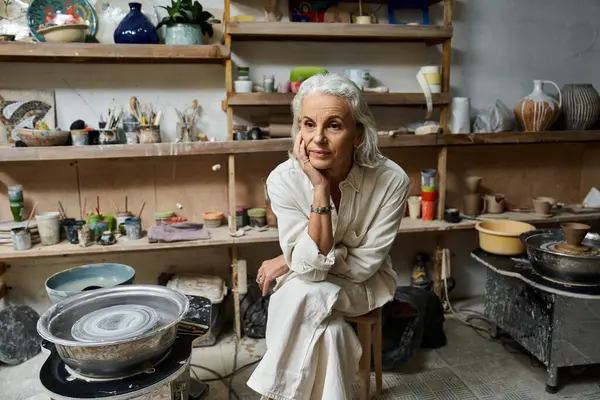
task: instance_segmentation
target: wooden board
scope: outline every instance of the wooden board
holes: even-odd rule
[[[524,146],[456,147],[448,148],[448,171],[446,207],[455,207],[462,209],[463,197],[467,192],[464,182],[464,177],[472,175],[482,177],[482,193],[503,193],[506,197],[506,201],[520,207],[532,208],[531,197],[548,196],[565,203],[579,203],[584,199],[579,196],[579,191],[584,144],[540,144]]]
[[[38,43],[0,42],[0,61],[31,62],[48,62],[101,63],[209,63],[218,64],[230,57],[230,50],[227,46],[215,45],[185,46],[161,45],[109,44],[85,43]]]
[[[295,95],[294,93],[266,93],[230,93],[226,104],[233,106],[282,106],[289,107]],[[372,106],[422,106],[426,105],[426,97],[421,93],[365,93],[364,96],[367,103]],[[439,94],[433,94],[433,104],[438,107],[449,104],[451,99],[450,93],[441,93]]]
[[[347,23],[306,23],[284,22],[229,22],[226,26],[226,32],[231,36],[233,41],[247,40],[258,41],[348,41],[355,42],[359,41],[394,42],[422,42],[430,44],[439,44],[453,36],[453,27],[433,26],[416,26],[381,24],[364,25]]]

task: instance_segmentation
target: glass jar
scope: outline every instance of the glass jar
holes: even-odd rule
[[[15,185],[8,186],[8,195],[9,203],[14,222],[19,222],[23,221],[24,215],[24,205],[23,190],[23,186],[19,184]]]

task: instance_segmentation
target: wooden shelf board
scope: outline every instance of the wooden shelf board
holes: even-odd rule
[[[381,24],[364,25],[345,23],[309,23],[287,22],[229,22],[226,26],[226,32],[230,34],[233,41],[249,40],[254,41],[350,41],[355,42],[359,41],[416,42],[423,42],[429,44],[439,44],[452,38],[454,28],[441,26],[417,26]]]
[[[0,262],[20,259],[54,257],[83,256],[109,253],[113,254],[144,251],[171,250],[215,246],[249,245],[261,243],[278,243],[278,230],[271,228],[262,232],[254,229],[247,231],[244,236],[235,238],[230,236],[228,226],[215,229],[210,229],[211,239],[195,241],[170,243],[149,243],[146,238],[135,241],[130,241],[121,237],[116,245],[108,246],[94,245],[84,248],[69,243],[65,241],[53,246],[46,246],[36,245],[28,251],[14,251],[10,245],[0,245]],[[577,214],[566,212],[559,213],[549,218],[541,218],[529,213],[506,212],[502,214],[486,214],[478,217],[482,219],[509,219],[538,224],[543,224],[565,222],[580,222],[600,220],[600,212],[581,213]],[[456,230],[470,230],[474,229],[476,221],[470,220],[464,220],[456,224],[452,224],[442,221],[424,221],[420,219],[404,218],[398,233],[446,232]]]
[[[534,224],[546,224],[564,222],[583,222],[587,221],[600,220],[600,212],[595,212],[575,214],[567,212],[563,212],[548,218],[542,218],[530,213],[526,213],[506,212],[501,214],[485,214],[478,217],[481,219],[489,220],[494,219],[508,219],[526,222]],[[436,220],[432,221],[424,221],[421,219],[412,219],[405,217],[401,223],[398,234],[413,233],[436,232],[444,232],[456,230],[473,230],[477,221],[463,219],[461,222],[454,224]],[[235,243],[239,245],[247,245],[257,243],[278,242],[278,233],[276,229],[270,229],[266,232],[250,231],[242,237],[235,239]]]
[[[294,93],[230,93],[227,102],[228,106],[290,106],[295,95]],[[403,106],[407,107],[416,106],[426,106],[426,101],[425,96],[421,93],[365,93],[365,99],[370,106]],[[450,93],[433,94],[433,104],[438,107],[447,105],[451,102],[451,97]]]
[[[0,148],[0,162],[59,160],[128,158],[182,156],[278,152],[286,152],[292,147],[291,139],[287,138],[272,139],[249,141],[232,141],[181,143],[169,143],[126,145],[60,146],[52,147],[36,147],[14,148],[10,147]],[[600,131],[549,131],[551,132],[527,133],[520,132],[443,135],[418,135],[411,134],[393,136],[379,136],[379,148],[448,146],[477,145],[555,143],[584,142],[600,142]]]
[[[119,238],[116,244],[109,246],[105,246],[94,244],[85,248],[63,241],[56,245],[50,246],[34,245],[31,250],[23,251],[14,251],[11,245],[4,244],[0,245],[0,262],[19,259],[51,257],[85,256],[89,255],[126,253],[144,251],[166,250],[229,245],[233,245],[233,240],[229,233],[229,228],[225,226],[215,229],[210,229],[211,239],[193,241],[166,243],[149,243],[146,237],[135,241],[131,241],[124,238]]]
[[[193,46],[153,45],[78,43],[33,43],[11,42],[0,42],[0,61],[31,62],[119,63],[212,63],[219,64],[230,57],[230,48],[220,45],[205,45]]]
[[[587,142],[600,141],[600,131],[555,131],[533,132],[508,132],[486,133],[459,134],[437,135],[437,145],[470,145],[493,144],[522,144],[572,142]]]

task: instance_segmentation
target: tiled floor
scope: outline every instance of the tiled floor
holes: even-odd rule
[[[569,370],[561,371],[561,380],[564,385],[556,396],[544,392],[546,375],[543,367],[509,342],[492,341],[449,317],[445,326],[449,345],[437,350],[422,350],[399,373],[385,373],[384,378],[384,391],[379,400],[536,400],[553,399],[600,400],[600,373],[598,368],[590,368],[581,375],[575,377]],[[45,356],[40,355],[17,367],[0,367],[0,399],[15,400],[29,399],[33,396],[32,400],[48,400],[48,396],[40,395],[43,391],[36,377]],[[225,376],[232,371],[235,342],[232,335],[224,335],[216,346],[194,350],[193,363],[206,366]],[[264,342],[244,339],[238,345],[238,368],[250,362],[258,360],[264,350]],[[241,400],[257,400],[261,398],[244,385],[253,370],[249,368],[234,377],[233,386]],[[211,382],[211,400],[228,400],[228,389],[222,382]],[[214,378],[211,373],[195,368],[200,379]]]

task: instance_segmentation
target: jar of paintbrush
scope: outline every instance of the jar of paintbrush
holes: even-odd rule
[[[141,124],[136,128],[139,141],[141,144],[161,143],[160,128],[160,123],[162,115],[162,111],[155,112],[156,108],[151,104],[141,105],[135,96],[130,99],[130,111]]]

